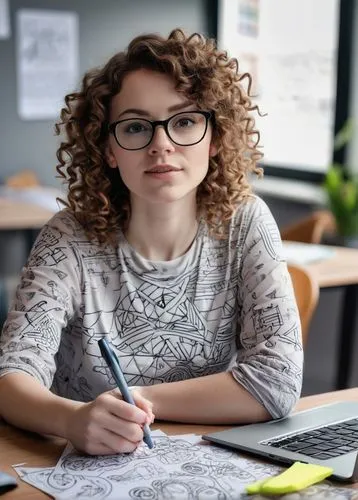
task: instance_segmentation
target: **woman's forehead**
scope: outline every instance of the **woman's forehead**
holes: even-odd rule
[[[141,69],[129,73],[123,80],[120,92],[112,99],[112,107],[115,113],[121,113],[126,109],[141,109],[149,114],[160,112],[169,112],[183,107],[187,107],[193,104],[184,93],[178,92],[175,88],[175,80],[170,76],[162,73]]]

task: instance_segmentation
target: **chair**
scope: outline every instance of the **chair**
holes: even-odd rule
[[[336,230],[336,226],[333,214],[328,210],[318,210],[301,220],[286,227],[281,230],[281,239],[307,243],[321,244],[324,234],[334,234]]]
[[[307,340],[310,323],[313,314],[316,308],[319,296],[319,287],[318,282],[312,272],[306,268],[298,265],[289,264],[288,268],[292,281],[296,300],[298,307],[302,329],[302,338],[303,346],[305,346]]]

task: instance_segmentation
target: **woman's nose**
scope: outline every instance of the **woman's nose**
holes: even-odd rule
[[[149,154],[156,154],[160,153],[165,152],[169,153],[175,151],[174,144],[170,139],[167,134],[163,126],[157,126],[153,137],[151,142],[149,146]]]

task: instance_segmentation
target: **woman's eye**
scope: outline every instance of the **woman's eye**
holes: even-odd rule
[[[128,124],[125,131],[128,133],[133,134],[142,132],[146,130],[145,126],[143,124],[139,123],[131,123],[133,124]]]
[[[177,121],[175,126],[178,127],[188,127],[194,124],[194,121],[192,119],[188,118],[182,118]]]

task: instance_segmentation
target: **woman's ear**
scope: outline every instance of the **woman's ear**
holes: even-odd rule
[[[211,141],[209,148],[209,156],[212,157],[216,156],[218,151],[217,148],[217,146],[212,142]]]
[[[108,140],[105,150],[105,157],[108,164],[110,168],[118,168],[117,160],[116,159],[114,155],[110,144]]]

